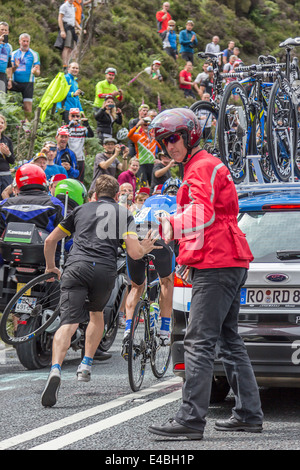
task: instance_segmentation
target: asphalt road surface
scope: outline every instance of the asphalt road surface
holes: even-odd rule
[[[80,360],[80,353],[71,351],[68,355],[62,371],[62,383],[57,404],[52,408],[43,408],[40,399],[48,374],[49,370],[28,371],[20,364],[13,349],[0,350],[0,387],[1,407],[0,450],[102,450],[101,457],[105,464],[119,464],[140,467],[146,463],[151,465],[174,464],[195,464],[200,457],[199,451],[206,450],[300,450],[300,389],[260,389],[265,420],[263,433],[259,434],[218,432],[213,429],[216,420],[229,418],[234,404],[233,396],[229,394],[225,402],[210,406],[203,441],[161,438],[149,433],[147,429],[150,424],[164,422],[174,415],[180,403],[182,381],[173,375],[171,366],[163,380],[154,379],[149,365],[141,391],[133,393],[129,385],[127,373],[127,363],[120,357],[120,348],[123,331],[121,329],[111,350],[112,358],[104,362],[94,362],[91,383],[78,383],[76,379],[76,370]]]

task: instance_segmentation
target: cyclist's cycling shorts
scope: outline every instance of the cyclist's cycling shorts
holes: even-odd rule
[[[174,246],[173,242],[166,244],[163,240],[160,240],[155,244],[164,246],[160,249],[154,250],[150,253],[155,256],[155,260],[152,261],[158,274],[160,278],[164,278],[169,276],[175,269],[175,261]],[[145,263],[142,259],[138,260],[133,260],[127,253],[127,270],[129,278],[137,285],[142,285],[145,280]]]
[[[61,282],[60,312],[61,324],[69,324],[82,323],[89,320],[89,311],[95,312],[103,310],[108,301],[115,283],[116,275],[116,271],[100,263],[95,263],[87,261],[76,261],[71,264],[66,266],[62,275]],[[86,303],[86,298],[89,301]]]
[[[24,101],[32,102],[33,100],[34,83],[32,82],[17,82],[13,81],[12,83],[12,87],[10,91],[20,92],[22,94],[23,100]]]

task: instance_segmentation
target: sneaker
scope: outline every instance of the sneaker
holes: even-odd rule
[[[61,372],[56,368],[52,369],[51,369],[45,388],[42,394],[41,402],[44,407],[51,407],[55,405],[58,397],[58,392],[60,387],[61,381]]]
[[[169,346],[170,346],[170,333],[160,333],[159,336],[159,344],[164,347]]]
[[[77,380],[80,381],[85,382],[89,382],[91,379],[91,371],[89,367],[89,369],[85,368],[83,368],[82,364],[80,364],[77,370],[76,376],[77,374]]]
[[[127,362],[128,360],[129,342],[129,337],[130,335],[129,333],[124,336],[122,344],[121,355]]]

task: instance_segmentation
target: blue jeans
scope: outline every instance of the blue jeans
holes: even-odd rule
[[[185,356],[185,370],[186,380],[183,386],[182,399],[182,404],[175,417],[176,421],[185,426],[203,431],[206,423],[205,417],[209,406],[214,362],[216,355],[222,360],[228,381],[235,396],[235,406],[232,411],[233,415],[240,421],[250,423],[261,423],[263,418],[259,393],[256,381],[244,342],[238,333],[238,316],[240,304],[240,288],[245,283],[248,271],[244,268],[217,268],[213,269],[194,270],[191,306],[188,325],[184,341]]]

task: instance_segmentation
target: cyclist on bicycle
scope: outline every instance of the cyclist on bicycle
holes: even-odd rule
[[[97,179],[96,186],[97,201],[87,203],[77,207],[70,213],[48,237],[45,242],[46,273],[56,273],[60,279],[60,270],[56,268],[54,256],[58,242],[73,232],[73,245],[65,264],[61,280],[60,317],[60,328],[56,331],[53,341],[52,366],[42,397],[42,406],[53,406],[56,402],[61,380],[61,366],[70,345],[71,339],[79,324],[89,319],[85,339],[85,355],[77,371],[78,380],[88,382],[91,377],[91,368],[95,352],[102,338],[104,327],[103,310],[108,301],[115,282],[117,271],[117,262],[118,248],[124,239],[127,251],[133,259],[139,259],[154,249],[154,245],[157,239],[151,230],[142,242],[138,241],[133,218],[129,211],[117,203],[119,185],[116,179],[109,175],[102,175]],[[89,302],[85,309],[87,297]]]
[[[160,251],[154,252],[155,258],[153,262],[155,269],[159,275],[161,287],[160,309],[161,321],[161,326],[159,334],[161,344],[167,346],[170,341],[170,326],[172,307],[175,263],[174,243],[166,244],[161,238],[156,244],[163,247]],[[157,218],[163,214],[172,214],[176,212],[176,195],[181,183],[178,178],[170,178],[164,183],[160,195],[153,195],[146,200],[141,210],[135,218],[139,236],[142,238],[144,233],[149,229],[149,224],[153,227],[158,227],[158,222]],[[128,357],[129,336],[135,307],[145,288],[145,263],[144,259],[134,260],[127,253],[127,267],[128,275],[131,281],[131,289],[126,300],[126,321],[121,354],[126,361]]]

